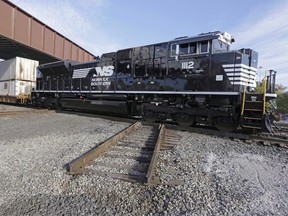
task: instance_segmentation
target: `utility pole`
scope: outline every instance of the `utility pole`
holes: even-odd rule
[[[260,84],[261,80],[261,69],[264,67],[260,66],[259,66],[258,70],[259,68],[259,81],[258,81]]]

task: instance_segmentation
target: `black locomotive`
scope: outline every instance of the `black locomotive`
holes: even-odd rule
[[[144,120],[151,121],[171,119],[182,125],[191,125],[195,123],[202,123],[213,125],[222,130],[232,130],[242,124],[241,113],[243,116],[243,93],[251,91],[256,87],[256,82],[258,55],[253,49],[243,49],[230,51],[230,45],[234,40],[229,33],[217,31],[198,35],[193,37],[181,37],[167,42],[126,49],[104,54],[93,62],[79,63],[66,60],[38,66],[39,75],[37,79],[37,86],[32,93],[32,100],[34,104],[48,107],[65,108],[134,116],[142,116]],[[266,101],[274,97],[275,73],[267,86],[271,89],[265,96]]]

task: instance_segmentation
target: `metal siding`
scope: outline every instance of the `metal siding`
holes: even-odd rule
[[[31,24],[31,41],[30,45],[34,48],[40,50],[42,50],[43,44],[43,26],[36,21],[32,19]]]
[[[54,39],[53,34],[55,33],[48,28],[45,28],[44,33],[44,45],[43,50],[47,53],[51,55],[55,54],[53,52],[54,43]]]
[[[29,44],[29,35],[30,31],[29,26],[29,18],[24,14],[20,11],[16,10],[15,13],[15,18],[14,35],[14,39],[24,44]]]
[[[83,50],[79,48],[78,61],[83,62],[84,62],[84,51]]]
[[[0,11],[1,17],[0,26],[0,30],[1,34],[7,37],[13,38],[12,32],[13,22],[13,8],[9,7],[10,6],[6,3],[2,1],[0,1]],[[6,21],[3,21],[4,20]]]
[[[12,59],[4,61],[0,63],[0,81],[13,80],[23,80],[36,81],[36,68],[39,64],[38,61],[17,57]]]
[[[23,80],[36,81],[36,68],[39,64],[38,62],[33,60],[17,57],[16,58],[16,80]]]
[[[29,14],[9,1],[5,0],[0,0],[0,19],[2,20],[0,23],[0,42],[9,45],[4,48],[0,49],[1,58],[6,59],[12,58],[18,56],[33,58],[30,56],[43,56],[38,59],[45,62],[44,57],[48,63],[54,58],[63,59],[68,58],[77,61],[86,61],[93,60],[95,56],[77,45],[57,32]],[[36,50],[31,50],[31,47]],[[36,53],[40,50],[39,54]],[[44,56],[46,52],[46,58]]]
[[[55,46],[54,55],[59,58],[62,59],[63,59],[63,38],[57,34],[55,36]]]
[[[72,52],[71,52],[72,54],[71,58],[73,59],[77,59],[79,50],[79,46],[78,48],[75,44],[72,44]]]
[[[89,61],[93,61],[94,59],[94,57],[90,55],[89,56]]]
[[[87,53],[85,51],[84,54],[84,62],[88,62],[89,61],[89,57]]]
[[[64,40],[64,59],[71,59],[72,55],[71,57],[71,42],[67,41],[69,40]]]
[[[10,96],[14,96],[15,94],[15,87],[14,89],[15,84],[13,85],[12,81],[0,81],[0,95]]]
[[[11,59],[6,61],[2,61],[0,64],[0,81],[10,80],[11,79],[15,79],[16,64],[15,63],[16,59],[14,58],[15,59]],[[11,72],[14,71],[14,73]]]
[[[16,80],[12,80],[14,81],[0,81],[0,95],[11,96],[17,96],[15,97],[22,95],[30,95],[31,93],[32,88],[35,88],[36,86],[36,82],[26,81]],[[8,88],[6,89],[4,89],[4,85],[6,84]]]
[[[26,95],[30,95],[33,87],[34,88],[36,87],[36,83],[35,81],[31,82],[32,81],[25,81],[18,80],[14,81],[15,83],[15,95],[13,96]]]

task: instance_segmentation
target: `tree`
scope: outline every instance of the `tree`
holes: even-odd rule
[[[263,83],[261,82],[257,82],[256,85],[255,93],[262,93],[263,92],[262,87],[263,89]]]
[[[279,112],[283,114],[286,113],[288,113],[288,92],[283,92],[288,88],[286,87],[285,87],[281,84],[276,84],[275,87],[275,93],[277,94],[277,98],[272,100],[273,101],[269,101],[269,103],[266,103],[266,109],[269,111]],[[263,93],[263,82],[257,82],[255,92],[258,93]],[[277,109],[275,110],[274,106],[276,103]]]
[[[277,112],[279,112],[283,114],[286,113],[288,113],[288,92],[284,92],[284,93],[279,94],[276,100],[277,106]]]
[[[275,91],[277,92],[274,92],[278,95],[284,92],[287,88],[288,87],[285,87],[281,84],[276,84],[275,87]]]

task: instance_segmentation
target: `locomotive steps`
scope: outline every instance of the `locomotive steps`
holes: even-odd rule
[[[163,184],[157,174],[157,166],[161,163],[166,163],[158,158],[160,151],[171,150],[175,144],[179,141],[174,135],[172,130],[166,129],[164,123],[156,126],[144,126],[139,121],[130,126],[105,141],[99,145],[91,149],[79,157],[64,166],[68,174],[78,175],[81,174],[92,174],[114,178],[134,183],[145,183],[149,185],[159,184]],[[172,179],[164,184],[171,184],[175,185],[179,184],[183,184],[183,181]],[[171,172],[175,172],[175,170],[170,170]]]

